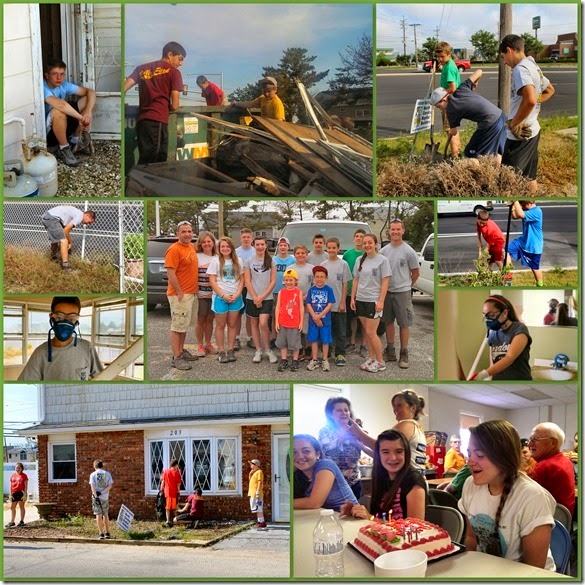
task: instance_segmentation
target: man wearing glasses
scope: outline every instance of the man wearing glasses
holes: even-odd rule
[[[145,164],[166,161],[168,148],[168,122],[170,113],[179,108],[179,96],[183,88],[182,76],[179,70],[186,56],[186,51],[179,43],[169,42],[163,47],[161,59],[138,66],[124,82],[124,93],[138,83],[139,97],[139,110],[136,129],[139,154],[138,164]]]
[[[68,165],[73,166],[79,164],[73,153],[77,145],[82,131],[89,131],[91,124],[93,111],[96,101],[96,94],[94,90],[65,81],[66,64],[60,59],[52,59],[46,63],[44,73],[44,93],[47,142],[48,146],[59,146],[57,153],[59,159]],[[81,97],[73,107],[66,98],[73,95]]]
[[[529,476],[551,493],[556,502],[563,505],[573,514],[575,503],[575,477],[572,462],[561,451],[565,438],[565,434],[559,426],[550,422],[543,422],[534,427],[528,440],[528,446],[532,456],[538,463]]]
[[[37,347],[31,355],[18,379],[20,381],[39,381],[43,380],[58,381],[88,381],[104,369],[92,344],[79,336],[76,330],[79,324],[81,305],[79,297],[54,297],[51,304],[50,325],[48,340]]]

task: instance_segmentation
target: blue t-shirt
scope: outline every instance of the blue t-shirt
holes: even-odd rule
[[[311,305],[316,314],[321,313],[329,303],[334,304],[335,302],[335,296],[332,288],[325,284],[321,289],[316,286],[312,286],[307,293],[306,303]],[[326,326],[331,323],[331,310],[323,318],[323,325]]]
[[[519,241],[523,250],[528,253],[535,254],[542,254],[544,242],[542,224],[543,226],[542,210],[537,206],[524,211],[525,216],[522,220],[522,236],[519,237]]]
[[[274,255],[273,258],[276,264],[276,284],[273,293],[276,294],[284,287],[283,280],[284,273],[287,269],[289,267],[296,262],[294,256],[288,256],[284,259],[279,257],[278,255]]]
[[[48,85],[47,81],[45,79],[44,84],[44,99],[46,100],[47,97],[56,97],[65,101],[68,95],[76,95],[78,90],[80,86],[69,82],[65,81],[59,86],[52,88]],[[52,106],[45,101],[44,105],[45,109],[45,119],[52,108]]]
[[[330,491],[322,507],[326,509],[332,509],[339,512],[340,508],[346,501],[350,501],[354,504],[358,503],[356,498],[336,463],[333,460],[326,459],[319,459],[314,467],[310,485],[305,492],[305,497],[309,497],[315,483],[315,479],[318,472],[322,470],[326,470],[331,471],[334,475],[334,482]]]

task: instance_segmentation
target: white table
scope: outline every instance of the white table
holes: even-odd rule
[[[562,575],[517,562],[479,552],[465,552],[441,560],[429,563],[426,577],[455,577],[471,579],[476,577],[493,578],[566,578]],[[319,518],[319,510],[294,510],[293,528],[294,532],[294,578],[314,577],[314,566],[312,546],[312,532]],[[374,577],[374,564],[352,548],[346,545],[344,553],[344,577]],[[344,531],[344,539],[346,543],[354,540],[360,527],[369,523],[369,521],[343,517],[340,521]]]

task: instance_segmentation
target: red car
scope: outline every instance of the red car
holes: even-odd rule
[[[470,68],[471,66],[470,60],[456,59],[455,63],[459,71],[462,72]],[[423,70],[426,72],[430,72],[432,68],[432,61],[426,61],[423,65]],[[440,67],[438,65],[436,71],[440,71]]]

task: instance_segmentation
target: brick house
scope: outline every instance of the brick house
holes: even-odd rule
[[[95,459],[101,458],[115,480],[110,501],[110,515],[115,518],[122,502],[133,511],[137,519],[155,519],[155,500],[162,472],[174,458],[179,460],[183,476],[181,501],[199,485],[206,500],[205,515],[209,518],[252,519],[247,498],[249,459],[260,459],[265,476],[265,518],[274,521],[288,521],[290,502],[289,471],[290,420],[289,405],[290,386],[286,384],[166,384],[39,385],[39,423],[20,432],[26,436],[38,436],[39,496],[41,502],[55,502],[55,516],[78,513],[92,515],[88,480]]]

